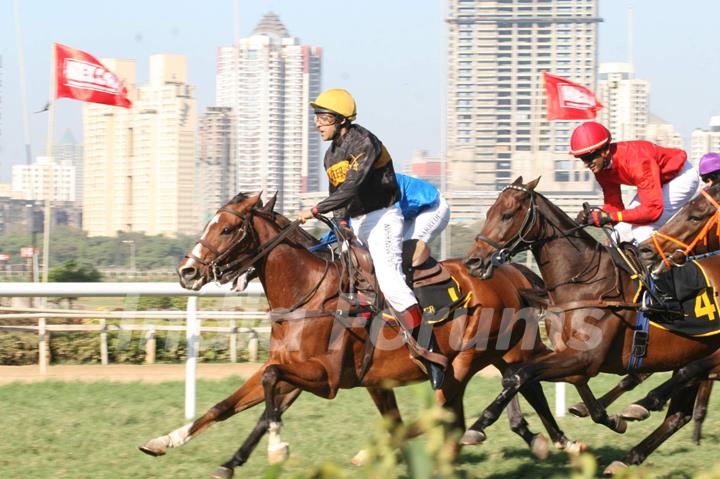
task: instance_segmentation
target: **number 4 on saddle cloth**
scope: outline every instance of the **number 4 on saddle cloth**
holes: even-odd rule
[[[688,336],[700,336],[711,335],[720,333],[720,307],[717,300],[717,294],[710,282],[701,264],[693,260],[681,266],[675,266],[655,279],[655,294],[666,303],[665,307],[672,304],[671,309],[682,314],[663,314],[660,309],[653,308],[654,304],[650,304],[651,309],[646,313],[652,325],[680,334]]]

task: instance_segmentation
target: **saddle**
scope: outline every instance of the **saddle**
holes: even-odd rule
[[[435,322],[433,316],[447,306],[459,300],[462,296],[459,287],[447,270],[430,255],[430,250],[425,242],[418,240],[408,240],[403,243],[402,260],[402,267],[405,274],[407,284],[411,287],[424,313],[430,315],[427,322]],[[368,250],[355,240],[351,240],[348,253],[351,262],[349,284],[350,294],[345,294],[344,299],[350,303],[352,309],[356,309],[370,306],[378,312],[382,309],[382,299],[375,274],[372,259]]]

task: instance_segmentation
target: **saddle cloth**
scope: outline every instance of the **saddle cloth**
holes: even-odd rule
[[[720,333],[720,307],[718,303],[717,293],[711,284],[701,264],[696,261],[691,261],[682,266],[674,267],[654,281],[659,292],[676,299],[681,306],[684,315],[666,315],[654,313],[649,313],[650,322],[654,326],[687,336],[706,336]]]

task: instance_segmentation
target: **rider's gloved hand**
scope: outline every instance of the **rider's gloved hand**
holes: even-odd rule
[[[600,209],[592,210],[592,214],[591,216],[592,220],[592,224],[598,227],[601,227],[607,224],[611,224],[615,222],[611,214],[611,213],[605,211]]]

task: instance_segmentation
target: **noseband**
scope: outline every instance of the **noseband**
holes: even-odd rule
[[[509,262],[513,255],[531,248],[536,240],[525,239],[532,229],[538,217],[534,191],[517,185],[509,185],[504,188],[503,192],[508,189],[512,189],[528,193],[530,197],[530,202],[521,226],[517,234],[503,245],[483,235],[479,234],[475,237],[475,241],[483,241],[496,249],[491,256],[491,264],[496,267]]]
[[[680,252],[687,262],[688,253],[692,252],[696,245],[702,240],[707,246],[708,240],[707,236],[712,227],[717,225],[716,235],[720,236],[720,206],[711,195],[702,189],[701,193],[716,209],[715,213],[709,218],[701,230],[691,242],[687,244],[674,237],[665,234],[658,231],[653,232],[651,236],[655,248],[665,264],[669,269],[673,266],[679,266],[685,263],[677,264],[669,258],[661,247],[658,237],[665,239],[681,247],[674,252]]]

